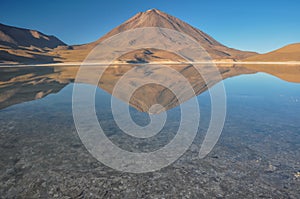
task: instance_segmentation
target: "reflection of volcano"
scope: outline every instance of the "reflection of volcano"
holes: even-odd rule
[[[220,81],[219,77],[211,67],[212,66],[202,66],[201,76],[193,65],[169,65],[165,66],[144,64],[142,65],[129,65],[125,66],[119,65],[110,66],[105,72],[101,78],[99,86],[119,99],[126,100],[130,90],[136,90],[130,97],[129,104],[140,111],[144,112],[148,112],[151,107],[156,104],[160,104],[166,110],[173,108],[179,105],[179,101],[183,102],[189,100],[189,99],[206,91],[207,89]],[[221,74],[221,79],[222,79],[242,74],[254,73],[252,71],[242,67],[236,67],[226,68],[218,67]],[[193,89],[194,95],[187,94],[184,82],[176,77],[178,73],[190,84]],[[118,90],[118,92],[114,92],[115,86],[122,77],[122,89]],[[155,83],[149,84],[145,84],[150,78],[154,82],[160,82],[159,78],[163,78],[164,86]],[[179,89],[179,95],[175,95],[170,88],[174,90]],[[207,81],[206,83],[203,77],[204,75]],[[157,113],[163,110],[156,110]],[[151,113],[155,113],[152,109]],[[170,70],[171,67],[174,71]],[[140,87],[139,85],[144,85]]]
[[[203,93],[210,87],[219,82],[219,80],[210,69],[210,67],[200,66],[204,69],[202,71],[208,79],[207,84],[203,79],[196,69],[191,65],[186,64],[168,65],[164,66],[147,64],[126,64],[122,65],[112,65],[107,68],[100,80],[98,86],[109,93],[122,100],[126,95],[128,90],[132,89],[136,89],[130,99],[129,104],[138,110],[146,113],[153,104],[160,104],[167,110],[179,105],[178,97],[183,101],[185,101],[195,96],[185,95],[183,87],[180,96],[175,96],[168,88],[173,87],[181,88],[182,84],[167,67],[172,68],[185,78],[191,85],[196,95]],[[37,67],[15,68],[1,68],[0,79],[0,109],[16,104],[45,97],[49,94],[58,92],[68,84],[73,82],[78,71],[78,67],[66,66],[68,67]],[[225,66],[217,66],[223,79],[240,75],[258,72],[265,72],[289,82],[299,82],[300,76],[300,66],[288,66],[294,70],[286,70],[287,66],[281,65],[245,65],[244,67],[231,65]],[[148,78],[154,79],[159,77],[163,77],[167,87],[156,84],[147,84],[141,87],[136,87]],[[123,92],[113,93],[116,84],[128,71],[131,71],[130,75],[126,75],[121,91]],[[85,75],[87,76],[83,83],[89,83],[89,79],[97,76],[97,66],[94,70]],[[159,112],[162,110],[155,110]]]

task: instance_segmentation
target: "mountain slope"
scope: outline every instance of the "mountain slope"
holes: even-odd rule
[[[246,59],[244,60],[247,61],[262,61],[275,62],[294,61],[300,61],[300,43],[294,43],[296,44],[291,44],[277,50],[264,54],[253,56]]]
[[[28,62],[53,62],[56,57],[48,53],[50,51],[60,46],[66,46],[66,44],[57,38],[53,36],[46,35],[38,31],[21,28],[14,27],[2,24],[0,24],[0,60],[3,62],[7,61],[23,63]]]
[[[15,47],[26,47],[47,48],[55,48],[59,46],[63,46],[67,45],[57,38],[53,36],[46,35],[42,33],[35,30],[31,30],[27,29],[14,27],[2,24],[0,24],[0,45]]]
[[[246,58],[254,55],[257,53],[240,51],[235,49],[229,48],[221,44],[205,33],[197,29],[182,21],[177,18],[155,9],[153,9],[145,12],[141,12],[137,14],[99,39],[96,41],[88,44],[77,46],[73,46],[74,50],[72,52],[68,51],[63,51],[57,52],[68,61],[76,61],[83,60],[92,49],[98,44],[110,37],[124,31],[138,28],[147,27],[158,27],[172,29],[188,35],[200,43],[203,48],[208,52],[213,59],[225,59],[238,60]],[[135,53],[141,53],[139,50]]]

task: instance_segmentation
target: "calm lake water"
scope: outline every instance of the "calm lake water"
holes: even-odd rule
[[[201,120],[197,136],[187,152],[171,165],[158,171],[141,174],[123,173],[110,168],[99,162],[89,153],[80,140],[74,124],[72,112],[72,99],[74,71],[65,68],[61,69],[49,68],[35,68],[18,69],[14,68],[0,68],[0,148],[0,198],[13,198],[18,196],[24,198],[147,198],[296,198],[300,198],[300,85],[294,75],[291,82],[263,72],[253,73],[249,71],[229,76],[223,81],[227,97],[227,114],[223,131],[218,142],[211,152],[203,159],[198,159],[198,153],[210,120],[211,103],[208,91],[203,91],[197,97],[201,112]],[[124,134],[117,126],[112,115],[110,102],[112,97],[106,89],[98,88],[96,95],[96,112],[102,126],[110,140],[124,150],[136,152],[147,152],[157,150],[170,142],[174,137],[180,123],[180,106],[171,107],[167,112],[167,121],[161,132],[155,136],[147,139],[137,139]],[[149,115],[131,106],[130,111],[133,120],[138,124],[144,126],[149,123]]]

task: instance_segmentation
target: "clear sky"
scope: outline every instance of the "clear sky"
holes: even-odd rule
[[[21,27],[38,30],[46,34],[54,35],[68,44],[80,44],[90,42],[97,39],[138,12],[145,11],[152,8],[156,8],[181,19],[209,34],[217,40],[225,45],[243,50],[250,50],[264,53],[291,43],[300,42],[300,0],[196,0],[100,0],[5,0],[1,0],[0,5],[1,9],[0,16],[0,23]]]

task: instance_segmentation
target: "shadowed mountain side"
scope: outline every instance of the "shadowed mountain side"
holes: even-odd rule
[[[12,49],[0,47],[0,58],[1,56],[0,64],[1,62],[8,63],[28,63],[32,64],[37,63],[37,64],[42,63],[52,63],[59,62],[56,60],[60,58],[47,53],[39,52],[40,51],[35,51],[24,49]]]
[[[294,43],[296,44],[291,44],[277,50],[264,54],[253,56],[245,59],[244,61],[260,61],[277,62],[296,61],[300,61],[300,43]]]
[[[122,62],[134,64],[135,63],[142,63],[161,62],[166,63],[171,61],[174,62],[178,63],[186,61],[186,60],[179,56],[171,52],[155,49],[140,49],[125,54],[121,56],[121,57],[117,59],[118,62]]]

